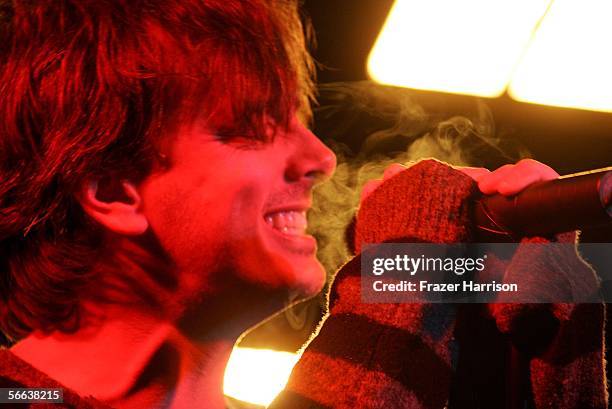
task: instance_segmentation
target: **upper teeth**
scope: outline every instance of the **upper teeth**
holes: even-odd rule
[[[264,218],[267,223],[274,228],[284,233],[292,235],[297,235],[304,234],[307,227],[306,211],[278,211],[280,212],[269,213]]]

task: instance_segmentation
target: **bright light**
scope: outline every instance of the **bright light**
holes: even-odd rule
[[[269,405],[286,384],[292,369],[300,357],[296,354],[272,350],[244,348],[234,348],[225,371],[224,382],[224,392],[227,396],[247,402],[264,406]]]
[[[368,70],[373,79],[381,83],[419,89],[494,97],[501,95],[507,86],[517,62],[524,51],[540,18],[544,15],[551,0],[396,0],[370,55],[368,62]]]
[[[550,105],[606,111],[612,111],[612,3],[608,0],[555,0],[529,48],[510,85],[509,92],[513,98],[522,101]]]

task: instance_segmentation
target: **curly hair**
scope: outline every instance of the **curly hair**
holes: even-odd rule
[[[306,47],[307,29],[294,0],[0,0],[0,329],[14,340],[35,331],[70,331],[78,328],[80,299],[96,278],[92,266],[101,258],[104,237],[100,227],[86,217],[75,199],[75,193],[86,179],[105,177],[117,171],[138,180],[152,171],[160,156],[161,142],[179,124],[202,118],[218,135],[229,138],[237,134],[257,139],[267,138],[265,128],[269,122],[286,127],[296,112],[308,118],[313,94],[313,66]]]

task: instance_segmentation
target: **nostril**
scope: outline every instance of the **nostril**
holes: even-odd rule
[[[314,171],[307,172],[305,176],[307,178],[311,180],[316,183],[321,181],[325,179],[327,176],[326,172],[316,170],[312,170]]]
[[[314,160],[305,166],[301,167],[299,166],[289,167],[285,173],[285,179],[288,181],[297,181],[301,179],[307,179],[315,184],[323,181],[332,176],[336,166],[336,161],[335,155],[334,155],[318,161]]]
[[[296,168],[288,168],[285,173],[285,180],[288,182],[296,182],[302,180],[307,180],[313,184],[318,183],[328,178],[329,174],[321,169],[317,168],[313,168],[312,170],[302,171]]]

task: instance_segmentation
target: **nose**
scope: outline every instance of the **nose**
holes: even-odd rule
[[[324,144],[310,131],[301,125],[296,132],[295,142],[291,154],[288,158],[288,161],[285,173],[285,180],[292,182],[299,181],[303,179],[309,179],[314,184],[329,178],[333,173],[336,167],[336,156],[333,151]]]

